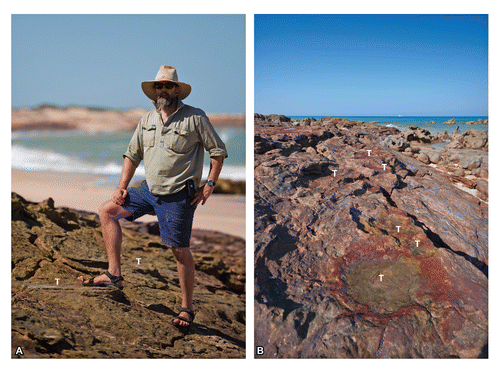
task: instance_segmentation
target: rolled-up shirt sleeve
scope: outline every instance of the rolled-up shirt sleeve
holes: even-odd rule
[[[123,155],[124,158],[127,157],[131,160],[133,164],[137,167],[143,159],[142,131],[142,118],[136,129],[132,137],[126,152]]]
[[[205,150],[209,152],[211,158],[212,157],[222,156],[225,158],[229,157],[225,145],[216,132],[205,113],[202,112],[196,120],[196,126],[199,138]]]

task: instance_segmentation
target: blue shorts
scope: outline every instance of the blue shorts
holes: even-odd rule
[[[191,205],[190,201],[187,197],[187,189],[184,189],[179,192],[169,195],[160,196],[152,194],[149,190],[146,181],[143,181],[139,187],[128,188],[128,194],[122,207],[133,214],[125,219],[132,221],[146,214],[157,215],[160,232],[163,244],[170,247],[182,247],[186,248],[190,246],[190,241],[193,219],[196,206]]]

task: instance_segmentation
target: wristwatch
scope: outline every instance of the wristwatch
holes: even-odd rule
[[[208,185],[213,187],[213,185],[214,187],[216,183],[214,182],[216,181],[209,180],[208,179],[206,184],[208,184]]]

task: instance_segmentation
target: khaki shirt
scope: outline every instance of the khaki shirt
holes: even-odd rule
[[[184,188],[186,180],[193,179],[197,188],[200,184],[203,169],[204,149],[210,153],[210,157],[222,156],[227,157],[226,147],[215,131],[208,118],[202,110],[186,105],[179,101],[177,109],[164,125],[159,110],[153,110],[145,114],[141,119],[134,133],[127,150],[123,156],[129,158],[136,167],[144,160],[147,185],[154,195],[164,195],[176,193]]]

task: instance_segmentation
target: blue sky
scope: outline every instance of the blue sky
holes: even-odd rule
[[[152,108],[151,102],[143,93],[140,85],[143,80],[153,80],[161,64],[173,65],[177,70],[180,81],[191,84],[192,92],[185,102],[211,113],[245,113],[245,15],[51,15],[12,15],[12,107],[32,107],[46,102],[62,106],[73,105],[105,107],[118,109],[139,107]]]
[[[290,116],[303,115],[356,115],[360,116],[407,115],[443,116],[488,115],[488,16],[422,15],[256,15],[254,23],[255,41],[255,112],[265,114],[276,113]]]

